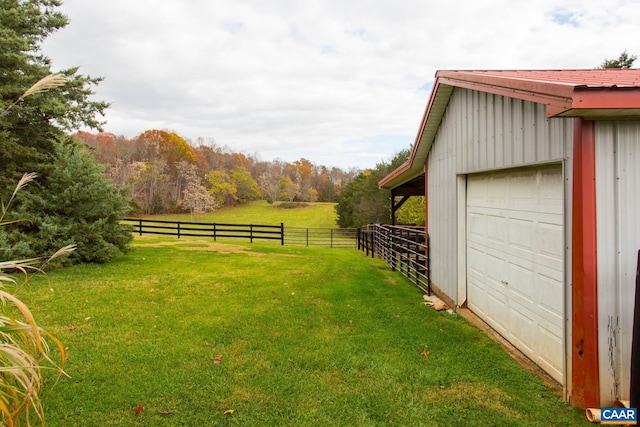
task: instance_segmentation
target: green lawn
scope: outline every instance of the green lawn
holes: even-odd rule
[[[287,227],[322,228],[335,228],[337,217],[334,203],[310,203],[305,207],[293,209],[279,209],[280,202],[273,204],[269,204],[265,201],[257,201],[234,207],[226,207],[214,212],[208,213],[204,215],[194,216],[187,214],[163,215],[155,215],[148,218],[178,221],[187,221],[244,224],[278,225],[282,222]]]
[[[238,243],[231,245],[189,239],[136,238],[136,250],[108,265],[85,265],[52,272],[46,277],[36,277],[21,296],[32,308],[38,320],[68,346],[67,373],[43,399],[49,426],[284,426],[372,426],[376,425],[431,426],[563,426],[588,425],[580,411],[565,404],[544,382],[518,365],[499,345],[459,316],[425,307],[421,293],[378,259],[372,259],[353,249],[326,249]]]

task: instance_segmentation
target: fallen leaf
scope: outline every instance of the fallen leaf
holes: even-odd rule
[[[295,361],[291,358],[288,359],[289,363],[292,363],[290,364],[295,365]]]
[[[173,415],[174,412],[170,410],[166,410],[164,411],[160,411],[159,414],[162,415],[166,416]]]
[[[205,342],[204,346],[205,344],[205,346],[210,347],[212,346],[212,344],[208,342]]]
[[[73,325],[69,325],[65,328],[70,331],[75,331],[76,329],[77,328]]]
[[[229,409],[223,412],[225,413],[222,414],[226,415],[229,415],[234,413],[236,411],[232,409]]]
[[[214,364],[216,364],[218,365],[222,363],[222,355],[215,355],[217,356],[213,357]]]
[[[91,320],[91,317],[87,317],[83,320],[87,321]]]
[[[138,407],[134,409],[134,413],[137,417],[144,409],[144,405],[142,405],[138,406]]]
[[[429,353],[426,349],[426,348],[425,346],[421,354],[424,358],[428,358],[429,357]]]

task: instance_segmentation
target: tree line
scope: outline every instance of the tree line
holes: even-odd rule
[[[245,155],[201,138],[193,144],[173,131],[158,130],[148,130],[131,139],[109,133],[78,132],[73,137],[89,147],[88,151],[105,169],[105,174],[117,187],[131,196],[133,212],[144,214],[188,212],[199,214],[225,206],[232,206],[254,200],[314,202],[336,202],[344,187],[358,173],[355,168],[345,171],[339,168],[317,165],[304,157],[291,163],[280,160],[266,161],[260,160],[257,155]]]

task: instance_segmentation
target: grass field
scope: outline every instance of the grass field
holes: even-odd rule
[[[282,203],[269,204],[265,201],[257,201],[234,207],[226,207],[214,212],[208,213],[204,215],[194,216],[187,214],[163,215],[154,215],[153,219],[159,219],[177,221],[189,221],[219,223],[248,224],[278,225],[283,222],[286,227],[327,228],[337,227],[336,222],[337,216],[334,209],[335,203],[311,203],[306,207],[291,209],[279,209],[278,207]]]
[[[43,399],[49,426],[365,426],[388,425],[421,426],[565,426],[589,425],[580,411],[565,404],[544,382],[518,365],[500,346],[459,316],[434,310],[422,304],[422,295],[380,260],[368,258],[354,249],[322,249],[253,244],[223,244],[197,240],[141,237],[135,240],[135,251],[107,265],[85,265],[52,272],[48,277],[37,277],[21,296],[32,308],[38,320],[68,346],[67,374]]]

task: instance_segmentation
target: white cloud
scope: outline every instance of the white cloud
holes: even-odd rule
[[[54,70],[79,65],[83,74],[106,77],[97,90],[97,98],[111,102],[105,130],[130,137],[152,128],[170,129],[189,139],[212,138],[234,150],[260,154],[265,160],[277,157],[291,161],[303,156],[321,165],[371,167],[413,143],[429,94],[436,69],[591,68],[627,49],[631,53],[640,53],[640,40],[632,37],[640,20],[640,5],[636,1],[562,0],[510,0],[439,2],[356,0],[347,2],[315,0],[302,2],[279,0],[266,2],[255,0],[186,1],[66,0],[61,9],[70,19],[70,24],[45,42],[44,53],[52,59]]]

